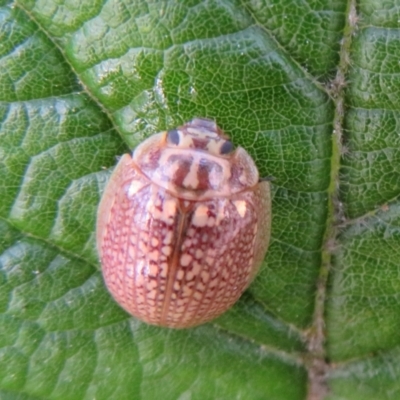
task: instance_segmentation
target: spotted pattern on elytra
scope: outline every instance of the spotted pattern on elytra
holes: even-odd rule
[[[205,320],[213,319],[237,300],[240,295],[250,282],[251,272],[253,268],[254,245],[258,228],[256,210],[251,199],[251,193],[246,193],[232,199],[224,199],[192,204],[191,210],[182,216],[185,220],[185,227],[177,245],[177,266],[171,289],[171,301],[166,307],[166,322],[170,325],[195,325]],[[238,211],[238,204],[246,204],[243,216]]]
[[[180,218],[176,212],[178,201],[170,196],[166,198],[161,198],[150,184],[140,189],[141,195],[132,197],[123,195],[118,199],[117,206],[111,208],[109,221],[105,228],[110,234],[104,239],[102,254],[105,267],[103,271],[108,288],[114,295],[116,299],[124,308],[133,313],[146,316],[146,320],[151,323],[157,321],[161,316],[160,304],[164,301],[168,280],[171,261],[176,241],[176,221]],[[126,192],[129,193],[129,182],[126,186]]]
[[[215,134],[209,132],[212,121],[194,120],[193,124],[162,135],[155,135],[138,148],[133,156],[125,155],[120,161],[108,185],[100,206],[97,230],[97,238],[106,285],[118,303],[133,315],[149,323],[176,328],[195,326],[215,318],[230,307],[250,284],[262,261],[268,245],[270,226],[270,191],[268,182],[258,182],[258,174],[252,161],[244,150],[239,148],[229,155],[224,154],[233,151],[228,139],[217,130]],[[195,160],[209,159],[208,165],[217,164],[207,171],[217,170],[217,178],[209,173],[201,175],[202,168]],[[164,158],[164,168],[159,167],[166,142],[165,134],[170,135],[172,150]],[[171,176],[172,185],[166,185],[167,180],[156,180],[164,174]],[[214,178],[218,187],[224,186],[223,191],[213,191]],[[218,163],[217,152],[222,152],[223,162]],[[153,174],[151,179],[146,173],[148,169]],[[183,157],[178,157],[181,150],[186,152]],[[251,184],[243,188],[247,178]],[[189,158],[185,169],[180,168]],[[229,184],[235,178],[235,184]]]

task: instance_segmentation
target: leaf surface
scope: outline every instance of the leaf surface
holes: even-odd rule
[[[356,10],[353,3],[325,0],[302,2],[272,0],[156,2],[128,0],[87,1],[23,0],[12,2],[0,1],[0,397],[7,400],[68,399],[267,399],[298,400],[389,399],[398,392],[399,298],[399,215],[400,167],[398,121],[400,76],[399,5],[393,2],[361,1]],[[194,329],[176,331],[148,326],[127,315],[111,298],[103,284],[96,250],[95,225],[97,206],[117,158],[154,133],[180,125],[194,117],[210,117],[253,156],[262,176],[273,176],[272,240],[264,265],[251,287],[233,308],[214,322]]]

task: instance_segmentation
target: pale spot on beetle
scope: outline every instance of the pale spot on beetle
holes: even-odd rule
[[[193,276],[197,276],[200,272],[201,268],[201,264],[197,262],[195,262],[193,267],[192,272],[195,275]]]
[[[195,300],[199,301],[199,299],[200,301],[202,297],[202,293],[196,292],[195,292],[193,296]]]
[[[195,253],[195,257],[196,259],[200,259],[202,258],[204,253],[201,249],[197,249]]]
[[[193,237],[196,231],[194,228],[190,228],[189,230],[188,228],[187,235],[189,237]]]
[[[155,203],[150,201],[147,206],[147,210],[154,220],[159,220],[163,222],[168,225],[173,224],[176,212],[176,201],[172,199],[168,199],[170,200],[165,200],[162,204],[162,209],[156,206]]]
[[[142,286],[144,282],[144,278],[142,274],[136,274],[136,282],[137,286]]]
[[[163,244],[167,245],[171,243],[172,241],[173,236],[173,232],[172,231],[168,231],[165,235],[163,239]]]
[[[184,250],[191,247],[192,245],[192,240],[188,239],[187,239],[183,242],[182,246],[182,250]]]
[[[208,256],[207,256],[205,260],[206,264],[211,265],[212,265],[212,264],[214,260],[212,257]]]
[[[191,255],[187,254],[183,254],[180,259],[180,265],[184,267],[186,267],[191,263],[192,259],[193,259]]]
[[[156,314],[155,305],[155,300],[151,298],[147,297],[147,303],[146,305],[148,309],[148,313],[149,317],[154,318]]]
[[[188,273],[187,271],[186,277],[186,281],[192,281],[192,279],[193,279],[195,275],[194,275],[193,271],[189,271]]]
[[[195,226],[200,227],[205,227],[207,224],[209,218],[208,215],[209,208],[206,205],[200,204],[196,209],[193,216],[192,220],[192,224]]]
[[[209,287],[212,288],[216,287],[218,283],[218,280],[217,279],[213,279],[210,283]]]
[[[159,240],[157,238],[153,237],[151,240],[151,244],[153,247],[157,247],[159,244]]]
[[[135,259],[136,255],[136,248],[134,246],[130,245],[128,248],[128,252],[129,256],[131,259]]]
[[[198,172],[198,167],[197,163],[193,162],[192,163],[189,170],[189,171],[186,176],[182,183],[182,184],[185,188],[192,189],[197,189],[199,185]]]
[[[150,252],[148,257],[150,261],[152,261],[156,262],[159,258],[159,252],[158,250],[154,250]]]
[[[149,275],[156,277],[158,274],[159,270],[158,266],[154,264],[150,264],[149,271]]]
[[[146,186],[149,184],[146,182],[137,180],[133,180],[129,186],[128,192],[128,196],[131,197],[135,196],[139,190],[140,191],[144,186]]]
[[[147,248],[147,243],[143,242],[145,241],[140,241],[139,244],[139,249],[142,254],[143,254],[147,253],[148,247]]]
[[[207,150],[211,153],[215,154],[219,154],[220,152],[221,145],[221,141],[217,141],[213,140],[214,141],[209,141],[209,143],[207,145]]]
[[[180,139],[179,146],[181,148],[193,148],[193,140],[191,136],[184,134],[184,132],[180,130],[177,130]]]
[[[169,246],[163,246],[161,250],[162,252],[165,256],[169,256],[172,252],[172,248]]]
[[[207,283],[209,281],[210,275],[207,271],[202,271],[201,274],[201,278],[204,283]]]
[[[167,276],[168,268],[168,264],[166,263],[161,263],[160,266],[161,271],[160,274],[161,277],[164,278]]]
[[[175,200],[171,199],[167,200],[165,200],[163,204],[163,217],[164,217],[163,221],[166,222],[168,222],[167,221],[171,223],[171,217],[172,219],[175,217],[177,208],[177,204]]]
[[[233,201],[233,203],[239,215],[243,218],[245,216],[247,207],[245,201]]]
[[[187,297],[191,296],[191,295],[193,291],[186,285],[183,288],[182,295],[183,297]]]

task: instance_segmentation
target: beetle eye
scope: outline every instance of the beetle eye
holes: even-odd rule
[[[231,153],[234,149],[234,146],[232,142],[228,140],[224,142],[220,149],[220,154],[227,154]]]
[[[178,131],[174,129],[169,131],[168,131],[167,135],[167,139],[169,143],[176,145],[178,145],[180,141],[180,137]]]

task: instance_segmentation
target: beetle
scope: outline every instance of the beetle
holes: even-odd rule
[[[241,147],[235,148],[229,137],[210,119],[196,118],[176,129],[152,135],[136,147],[132,155],[126,154],[120,159],[106,187],[98,209],[97,230],[97,244],[106,286],[116,301],[132,315],[148,323],[173,328],[188,328],[212,320],[230,308],[238,299],[254,278],[267,251],[270,235],[271,211],[270,183],[260,179],[256,166],[250,155]]]

